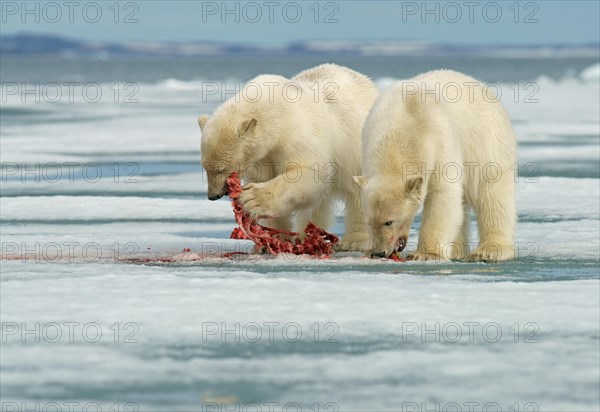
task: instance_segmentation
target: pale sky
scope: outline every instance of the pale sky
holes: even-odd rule
[[[417,40],[450,43],[498,44],[565,44],[598,43],[600,36],[600,2],[596,0],[580,1],[335,1],[224,1],[162,0],[122,1],[115,7],[115,0],[101,1],[11,1],[1,0],[2,16],[0,33],[47,33],[82,39],[118,41],[189,41],[193,40],[279,44],[300,40]]]

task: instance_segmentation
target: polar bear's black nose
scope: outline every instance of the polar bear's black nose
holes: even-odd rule
[[[208,199],[212,201],[217,200],[221,198],[222,198],[223,195],[222,194],[218,194],[216,195],[208,195]]]
[[[384,258],[386,257],[386,253],[384,252],[374,252],[376,253],[372,253],[371,256],[372,257]]]

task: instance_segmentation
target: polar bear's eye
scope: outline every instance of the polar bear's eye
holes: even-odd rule
[[[383,224],[386,226],[391,226],[393,223],[393,221],[387,221]]]

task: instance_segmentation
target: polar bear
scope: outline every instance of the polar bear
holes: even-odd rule
[[[466,258],[473,261],[492,261],[513,259],[514,255],[514,237],[516,222],[514,168],[516,153],[515,137],[507,113],[490,88],[467,75],[449,70],[438,70],[422,74],[410,80],[397,82],[381,95],[370,112],[363,131],[363,164],[364,176],[355,176],[355,183],[362,188],[362,200],[372,239],[372,256],[383,257],[404,249],[413,219],[422,205],[422,221],[416,251],[408,257],[417,260],[442,260]],[[479,244],[470,254],[468,244],[470,209],[476,213]]]
[[[235,95],[218,107],[212,116],[202,115],[197,119],[202,132],[201,145],[202,164],[208,176],[208,199],[215,200],[226,194],[226,178],[235,170],[246,183],[239,200],[247,212],[256,219],[268,219],[268,224],[282,230],[291,230],[294,217],[297,230],[302,231],[309,220],[325,229],[332,223],[334,200],[340,198],[346,203],[346,232],[337,246],[337,250],[364,251],[369,247],[370,239],[360,206],[360,190],[353,184],[352,176],[361,173],[361,133],[364,122],[379,93],[374,83],[367,77],[346,67],[330,64],[325,64],[303,71],[290,79],[275,75],[260,75],[249,82]]]

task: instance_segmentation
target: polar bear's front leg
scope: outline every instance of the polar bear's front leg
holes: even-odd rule
[[[371,247],[371,241],[367,225],[364,220],[361,206],[360,193],[350,193],[345,195],[345,232],[340,241],[336,246],[336,250],[341,251],[352,251],[367,252]]]
[[[308,209],[319,204],[326,192],[328,187],[326,184],[314,180],[312,172],[308,169],[300,169],[299,178],[291,180],[284,175],[280,175],[264,183],[251,183],[243,187],[243,190],[239,197],[239,201],[243,207],[254,219],[267,218],[280,218],[290,216],[300,210]]]
[[[262,219],[258,222],[262,225],[284,231],[288,232],[292,230],[292,226],[291,217],[285,217],[266,219]],[[260,254],[264,254],[268,253],[267,248],[263,246],[255,245],[254,248],[254,253]],[[279,234],[280,239],[289,240],[292,238],[286,234]]]
[[[461,228],[457,237],[454,241],[453,247],[451,249],[449,257],[454,260],[462,259],[467,257],[469,253],[469,243],[470,221],[470,207],[464,199],[463,201],[463,222]]]
[[[290,217],[288,216],[284,216],[286,217],[281,217],[277,218],[269,219],[265,224],[273,228],[284,231],[291,231],[292,229],[292,222]]]
[[[415,253],[409,256],[409,259],[425,261],[428,260],[449,260],[454,249],[454,242],[458,235],[463,222],[462,191],[460,184],[450,184],[445,187],[427,194],[424,204],[422,218],[422,222],[419,234],[417,249]]]
[[[319,227],[327,230],[331,225],[334,217],[333,210],[333,203],[331,199],[326,197],[317,208],[302,212],[296,214],[296,231],[299,232],[301,237],[304,238],[304,230],[309,222],[311,222]]]

